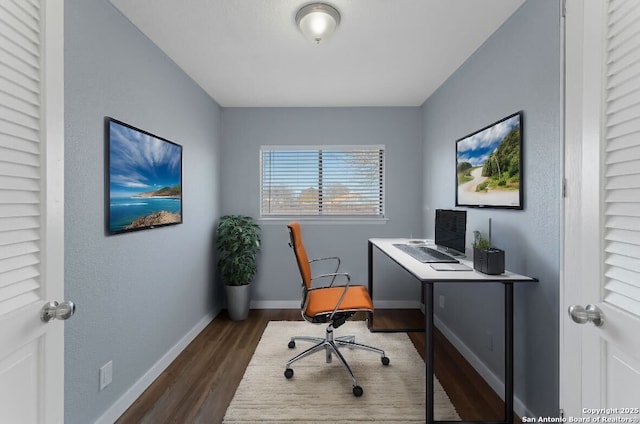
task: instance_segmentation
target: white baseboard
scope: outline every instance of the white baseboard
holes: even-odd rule
[[[253,309],[300,309],[301,302],[300,300],[278,301],[270,301],[251,301],[250,308]]]
[[[452,331],[440,320],[434,316],[434,324],[438,329],[487,383],[498,395],[504,402],[504,382],[488,368],[484,362]],[[529,417],[534,416],[517,396],[514,395],[514,412],[520,417],[527,416]]]
[[[295,300],[293,301],[251,301],[251,309],[300,309],[300,300]],[[421,304],[419,301],[413,301],[409,300],[405,301],[375,301],[375,309],[419,309]]]
[[[376,309],[419,309],[421,305],[420,301],[402,300],[398,301],[394,301],[376,300],[374,303]]]
[[[203,318],[183,337],[157,362],[123,395],[96,421],[96,424],[113,424],[162,373],[201,331],[214,319],[215,314],[211,313]]]

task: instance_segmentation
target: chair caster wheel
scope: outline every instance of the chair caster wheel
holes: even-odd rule
[[[295,347],[295,341],[291,340],[290,342],[289,340],[288,347],[290,349],[296,348]]]
[[[294,373],[293,369],[289,368],[286,368],[284,372],[284,376],[288,379],[292,378],[294,374]],[[355,388],[354,389],[355,391]]]
[[[363,390],[361,386],[357,386],[357,385],[353,387],[353,392],[354,396],[358,397],[362,396],[363,392]]]
[[[381,358],[381,361],[384,366],[388,366],[390,362],[390,359],[387,357],[385,356]]]

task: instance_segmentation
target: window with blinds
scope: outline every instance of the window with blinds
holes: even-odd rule
[[[261,151],[261,217],[367,217],[384,218],[384,146],[338,146],[322,147],[262,146]]]
[[[605,79],[605,93],[606,105],[604,137],[604,193],[603,197],[604,229],[604,301],[640,317],[640,34],[636,23],[640,18],[640,3],[635,1],[610,1],[608,15]]]

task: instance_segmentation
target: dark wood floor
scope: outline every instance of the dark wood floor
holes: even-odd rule
[[[119,419],[117,424],[140,423],[220,423],[268,322],[272,320],[300,320],[300,310],[252,310],[247,321],[232,322],[224,311],[212,321],[161,375]],[[462,420],[503,420],[503,402],[445,338],[436,330],[435,337],[435,372],[459,413]],[[422,323],[421,314],[416,311],[386,311],[376,315],[375,322],[376,326],[414,327]],[[409,335],[418,351],[423,355],[425,342],[424,333],[412,331]]]

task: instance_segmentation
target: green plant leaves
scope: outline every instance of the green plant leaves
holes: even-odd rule
[[[257,271],[256,256],[260,249],[260,227],[251,217],[239,215],[226,215],[221,217],[216,230],[217,249],[220,253],[218,264],[224,283],[228,285],[244,285],[249,283]]]

